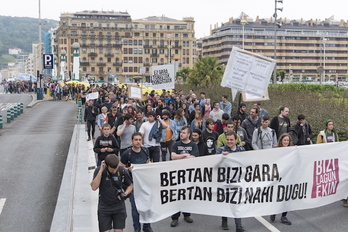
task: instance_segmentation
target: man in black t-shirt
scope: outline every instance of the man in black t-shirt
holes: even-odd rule
[[[143,147],[142,148],[142,143],[143,139],[142,134],[138,132],[134,132],[132,136],[132,147],[127,149],[128,150],[124,151],[121,157],[121,166],[126,167],[130,172],[133,168],[132,164],[145,164],[150,162],[149,159],[149,152],[147,148]],[[141,230],[141,225],[139,221],[139,214],[136,207],[134,196],[134,192],[132,192],[130,196],[130,199],[132,211],[132,215],[134,231],[136,232],[140,232]],[[152,232],[152,229],[150,223],[144,223],[143,226],[143,231],[146,232]]]
[[[184,159],[189,158],[193,158],[199,156],[198,145],[190,140],[191,130],[189,126],[183,126],[180,132],[180,141],[176,142],[173,144],[171,156],[172,160]],[[178,219],[180,215],[180,211],[170,217],[172,218],[171,227],[176,227],[178,224]],[[190,216],[192,215],[189,213],[183,213],[184,215],[184,220],[189,223],[192,223],[193,221]]]
[[[216,154],[216,150],[217,140],[219,136],[219,134],[215,131],[213,130],[214,126],[214,121],[212,118],[208,118],[206,121],[206,128],[203,132],[203,139],[207,147],[208,155],[211,155]]]
[[[109,154],[97,169],[95,170],[93,179],[91,183],[91,187],[93,191],[97,190],[99,187],[98,215],[99,227],[99,231],[109,231],[113,229],[117,232],[122,232],[125,227],[125,221],[127,216],[126,211],[126,207],[124,201],[127,197],[132,191],[133,187],[131,178],[127,170],[123,167],[119,166],[119,158],[114,154]],[[123,186],[127,187],[124,191]]]

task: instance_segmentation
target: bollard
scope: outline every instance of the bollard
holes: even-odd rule
[[[14,118],[17,118],[17,106],[15,106],[13,107],[14,111]]]
[[[10,123],[12,119],[11,118],[11,114],[10,110],[7,110],[7,123]]]
[[[12,108],[10,109],[11,113],[11,121],[14,120],[14,109]]]
[[[82,107],[82,102],[80,98],[78,101],[78,107]]]
[[[24,103],[20,103],[21,109],[21,113],[23,113]]]
[[[18,115],[21,115],[22,111],[21,113],[21,106],[19,102],[17,105],[18,113],[17,111]]]
[[[3,129],[3,117],[0,113],[0,129]]]

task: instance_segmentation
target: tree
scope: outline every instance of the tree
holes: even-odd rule
[[[224,71],[224,66],[219,64],[219,62],[217,58],[209,57],[204,57],[199,61],[194,64],[194,68],[193,69],[190,73],[188,79],[188,83],[196,87],[202,85],[202,86],[206,86],[218,84],[221,82]]]
[[[180,79],[182,79],[183,83],[186,83],[188,77],[191,70],[191,69],[184,67],[186,68],[183,68],[176,73],[176,77]]]

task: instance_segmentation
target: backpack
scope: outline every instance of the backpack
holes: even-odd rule
[[[261,138],[260,139],[261,143],[261,149],[263,149],[262,134],[262,132],[261,127],[257,127],[259,128],[256,130],[258,130],[258,134],[257,139]],[[271,129],[272,133],[272,140],[274,138],[275,134],[275,133],[274,129]]]
[[[126,167],[130,167],[131,165],[131,149],[133,148],[128,148],[127,150],[128,154]],[[141,150],[146,154],[147,158],[148,161],[149,159],[149,152],[147,148],[143,147],[141,147]]]
[[[299,141],[298,136],[298,134],[296,130],[292,127],[290,129],[289,127],[289,132],[288,132],[292,139],[292,141],[293,145],[297,145]]]

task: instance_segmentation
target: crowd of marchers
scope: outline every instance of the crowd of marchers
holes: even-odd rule
[[[121,232],[125,227],[126,212],[125,199],[130,199],[134,231],[140,231],[149,232],[153,231],[150,224],[140,224],[139,215],[134,197],[131,173],[134,164],[144,164],[152,162],[159,162],[219,154],[225,155],[236,152],[243,152],[251,150],[268,149],[279,147],[308,145],[312,144],[312,129],[305,116],[299,112],[295,126],[290,124],[289,116],[290,110],[287,106],[279,108],[279,114],[272,117],[262,106],[260,102],[255,102],[253,107],[247,111],[246,104],[240,103],[238,108],[233,112],[232,105],[227,96],[223,95],[220,102],[211,102],[210,98],[203,92],[197,94],[191,89],[188,94],[178,90],[164,90],[157,92],[153,91],[145,94],[142,99],[133,99],[128,96],[127,87],[121,88],[111,85],[99,87],[93,86],[86,90],[86,94],[99,91],[99,98],[90,100],[84,104],[85,109],[84,120],[87,125],[88,141],[93,139],[97,165],[91,185],[93,190],[99,190],[98,218],[100,231],[112,231]],[[325,143],[338,142],[339,138],[335,130],[333,121],[329,119],[323,125],[323,129],[317,136],[316,143]],[[171,216],[171,227],[178,227],[180,214],[182,213],[185,222],[192,224],[194,220],[189,212],[178,212]],[[240,218],[234,218],[236,232],[246,231]],[[287,212],[282,212],[279,222],[289,225],[293,224],[287,217]],[[229,229],[227,217],[221,217],[221,227],[224,231]],[[272,223],[276,221],[276,215],[271,215],[269,219]],[[95,138],[95,130],[100,130],[101,135]],[[346,198],[342,205],[348,207]]]

